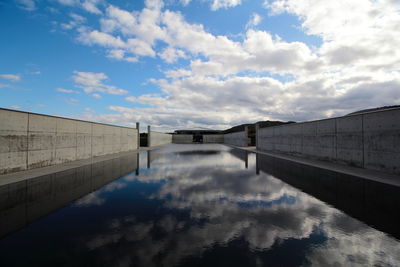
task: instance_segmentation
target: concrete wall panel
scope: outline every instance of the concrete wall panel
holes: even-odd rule
[[[236,132],[232,133],[224,134],[224,143],[236,146],[240,146],[243,147],[248,146],[248,138],[245,131],[240,131],[242,132]]]
[[[176,134],[172,135],[172,143],[181,144],[188,144],[193,143],[193,135],[189,134]],[[204,140],[204,135],[203,138]]]
[[[172,143],[172,135],[170,134],[163,133],[151,131],[149,137],[150,135],[150,139],[148,142],[149,146],[158,146]]]
[[[212,135],[203,135],[203,143],[224,143],[224,135],[222,134],[216,134]]]
[[[20,113],[4,110],[4,112],[0,112],[0,175],[4,173],[18,171],[27,169],[26,155],[27,157],[27,151],[28,113]]]
[[[55,155],[56,151],[57,129],[57,118],[43,115],[33,114],[29,114],[28,127],[28,152],[27,169],[49,166],[50,165],[56,164],[56,160]]]
[[[363,123],[363,118],[361,114],[356,116],[341,117],[336,119],[337,129],[337,141],[336,160],[341,163],[348,164],[354,166],[363,167],[363,131],[362,127]]]
[[[314,148],[314,152],[317,158],[325,160],[336,160],[336,120],[322,120],[321,121],[317,121],[316,126],[316,142]]]
[[[0,109],[0,174],[1,174],[42,167],[83,159],[137,149],[137,129],[128,128],[76,120],[9,110]]]
[[[400,174],[400,110],[393,110],[389,111],[376,113],[371,113],[363,115],[364,146],[364,164],[366,168],[368,168],[398,174]]]

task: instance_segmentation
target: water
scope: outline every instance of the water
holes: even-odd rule
[[[0,187],[0,266],[345,266],[400,266],[399,220],[397,216],[400,200],[399,188],[260,155],[230,148],[222,145],[171,145],[160,149],[124,157],[5,186]]]

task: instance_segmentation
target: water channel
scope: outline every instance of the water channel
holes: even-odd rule
[[[400,204],[400,188],[287,161],[215,144],[171,145],[148,151],[6,185],[0,187],[0,266],[231,266],[400,266],[400,220],[398,216]]]

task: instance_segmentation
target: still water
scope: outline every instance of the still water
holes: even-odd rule
[[[221,145],[170,145],[159,149],[119,158],[0,187],[0,266],[358,266],[400,266],[399,222],[400,192],[399,188],[265,156],[234,149]]]

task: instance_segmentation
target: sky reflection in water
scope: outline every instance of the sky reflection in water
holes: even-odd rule
[[[92,166],[90,174],[76,175],[71,180],[71,185],[81,181],[71,192],[82,191],[87,177],[89,192],[61,209],[53,207],[46,210],[46,198],[29,193],[23,201],[28,226],[7,235],[0,242],[1,266],[28,265],[71,266],[276,266],[321,265],[366,265],[395,266],[400,264],[400,245],[395,233],[387,234],[367,225],[375,221],[358,212],[362,207],[353,203],[343,204],[345,212],[356,218],[366,218],[366,223],[347,215],[334,207],[340,206],[340,198],[333,200],[328,204],[306,193],[312,189],[301,178],[284,174],[287,183],[267,173],[273,173],[277,177],[282,173],[293,171],[306,173],[307,177],[323,175],[324,184],[314,184],[313,188],[320,193],[330,184],[324,182],[333,175],[312,170],[312,175],[302,167],[291,166],[249,153],[220,145],[171,145],[157,150],[141,153],[139,159],[117,160],[100,166]],[[19,206],[8,197],[2,208],[2,220],[9,220],[8,224],[12,224],[16,217],[10,217],[11,211]],[[54,200],[58,199],[55,192],[68,192],[66,184],[57,191],[57,177],[51,176],[53,186],[48,195]],[[30,219],[31,207],[41,202],[43,211],[39,217],[50,214],[38,220]],[[106,175],[105,170],[113,170],[125,175],[115,180],[113,171]],[[301,183],[300,190],[288,184]],[[93,192],[96,182],[103,187]],[[392,229],[383,224],[376,229]],[[62,199],[75,199],[67,193]],[[343,177],[335,177],[335,185]],[[390,221],[390,214],[384,219]],[[394,204],[399,203],[396,197]]]

